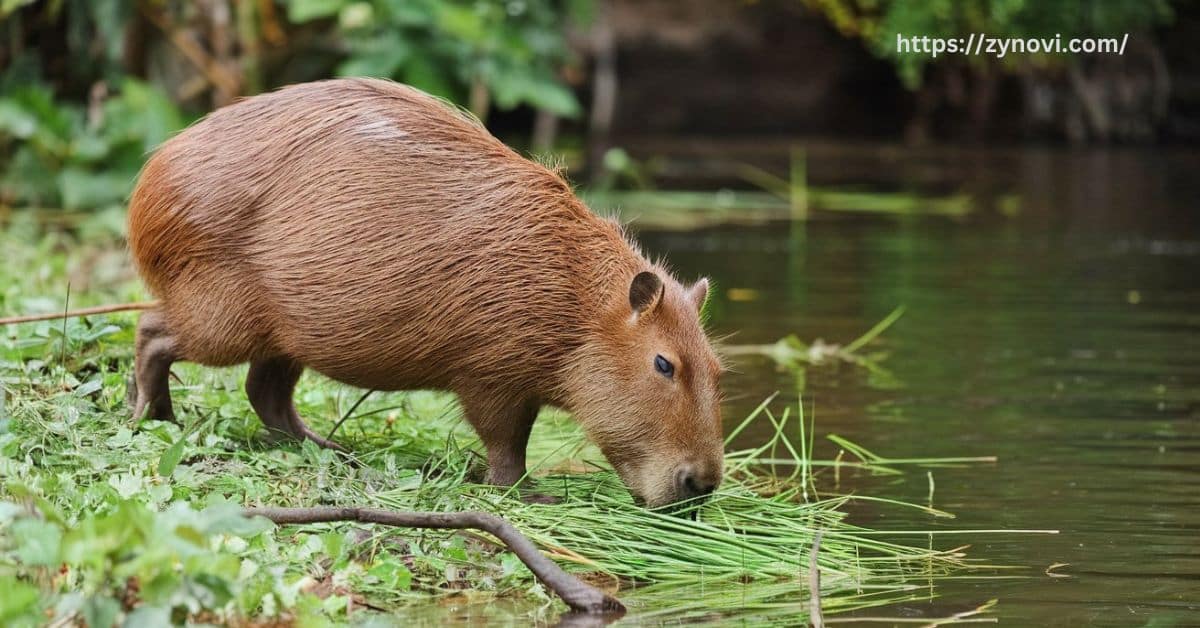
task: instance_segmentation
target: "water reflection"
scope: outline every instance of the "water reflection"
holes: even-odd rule
[[[1066,168],[1053,160],[1018,164],[1012,171],[1027,185],[1025,213],[1016,217],[976,216],[968,220],[855,216],[812,220],[802,227],[767,225],[639,235],[651,252],[666,252],[684,277],[705,273],[717,280],[711,318],[717,333],[735,332],[733,343],[768,343],[790,333],[835,342],[849,342],[901,304],[908,314],[875,343],[895,377],[887,382],[847,363],[808,369],[801,379],[762,358],[741,358],[725,385],[732,394],[726,416],[742,416],[768,394],[782,390],[781,404],[794,401],[798,385],[815,409],[820,433],[834,432],[895,457],[998,455],[997,465],[936,470],[934,505],[960,515],[948,524],[905,513],[870,509],[857,514],[873,528],[1056,528],[1059,536],[974,537],[971,557],[1017,567],[1028,579],[950,582],[939,586],[939,600],[890,609],[893,614],[944,615],[997,598],[1000,618],[1043,624],[1093,623],[1177,625],[1200,623],[1200,297],[1200,230],[1195,229],[1197,180],[1169,167],[1149,180],[1128,181],[1129,167],[1145,168],[1147,161],[1109,155],[1075,168],[1108,173],[1105,179],[1054,178]],[[876,494],[924,502],[929,480],[919,471],[900,479],[850,478]],[[833,458],[838,447],[819,442],[817,457]],[[746,443],[766,437],[762,433],[745,435]]]

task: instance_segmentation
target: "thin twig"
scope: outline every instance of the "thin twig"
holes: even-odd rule
[[[326,438],[328,440],[332,440],[334,435],[341,426],[353,413],[376,389],[370,389],[363,394],[347,411],[337,422],[330,431]]]
[[[64,381],[66,372],[65,358],[67,341],[67,319],[66,314],[69,310],[71,289],[71,285],[69,281],[67,283],[62,322],[62,336],[60,345],[60,363],[63,367]]]
[[[0,318],[0,325],[15,324],[80,317],[101,314],[150,309],[159,306],[158,301],[149,301],[107,305],[46,314],[27,315],[4,318]]]
[[[824,624],[821,607],[820,580],[820,573],[818,561],[818,556],[823,532],[818,531],[814,537],[810,554],[809,577],[810,599],[810,622],[814,628],[823,628]]]
[[[560,597],[572,610],[591,613],[625,613],[625,607],[620,601],[566,572],[539,551],[536,545],[503,518],[489,513],[475,511],[443,513],[433,512],[394,511],[370,508],[335,507],[287,508],[263,507],[245,509],[244,514],[249,517],[262,516],[278,524],[298,524],[345,521],[353,521],[403,527],[443,529],[478,529],[493,535],[505,544],[530,570],[543,583]]]
[[[972,617],[987,612],[998,603],[998,600],[992,599],[972,610],[956,613],[946,618],[936,619],[921,628],[935,628],[944,624],[965,623]]]

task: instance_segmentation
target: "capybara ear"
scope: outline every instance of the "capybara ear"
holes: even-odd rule
[[[644,271],[637,274],[632,280],[629,291],[629,299],[635,318],[640,317],[654,310],[660,302],[665,289],[663,282],[654,272]]]
[[[692,286],[688,290],[688,296],[690,300],[699,312],[702,308],[707,298],[709,287],[709,280],[706,278],[701,278]]]

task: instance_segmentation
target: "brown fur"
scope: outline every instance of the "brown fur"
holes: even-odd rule
[[[251,362],[246,391],[267,427],[327,444],[305,427],[291,404],[292,387],[305,366],[352,386],[385,390],[428,388],[454,390],[488,451],[491,481],[510,485],[525,473],[525,445],[539,406],[550,403],[571,410],[635,494],[655,506],[690,494],[680,487],[680,471],[689,469],[703,489],[715,486],[721,476],[722,440],[718,403],[719,365],[697,317],[707,283],[684,289],[665,269],[644,259],[615,224],[591,214],[559,175],[517,155],[471,119],[418,90],[381,80],[349,79],[299,85],[251,98],[217,111],[164,144],[147,163],[131,199],[128,240],[140,273],[162,305],[141,316],[137,350],[138,413],[172,419],[166,370],[175,359],[217,366]],[[651,271],[663,282],[649,307],[637,315],[630,302],[631,281],[640,271]],[[664,377],[653,368],[658,353],[675,363],[675,378]]]

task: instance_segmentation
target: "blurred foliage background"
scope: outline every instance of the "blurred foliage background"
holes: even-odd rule
[[[507,2],[439,2],[431,0],[240,0],[164,1],[142,0],[7,0],[0,5],[4,41],[0,79],[0,197],[4,204],[82,210],[120,205],[147,152],[204,111],[280,85],[335,76],[386,76],[463,104],[484,120],[492,108],[511,110],[524,105],[557,116],[577,117],[582,109],[566,78],[577,59],[565,42],[568,24],[587,20],[592,5],[586,0],[514,0]]]
[[[586,178],[601,185],[647,184],[640,160],[617,148],[621,136],[748,133],[869,135],[904,138],[911,142],[984,137],[1148,142],[1197,136],[1200,97],[1191,78],[1200,67],[1194,51],[1171,55],[1168,33],[1185,38],[1197,22],[1190,4],[1181,14],[1168,0],[933,0],[778,0],[682,3],[585,0],[0,0],[0,206],[82,211],[120,206],[146,154],[175,131],[213,108],[280,85],[335,76],[362,75],[393,78],[462,104],[518,148],[557,152],[570,166],[587,165]],[[1044,54],[991,57],[896,55],[895,33],[950,37],[974,32],[997,36],[1136,36],[1126,58]]]

